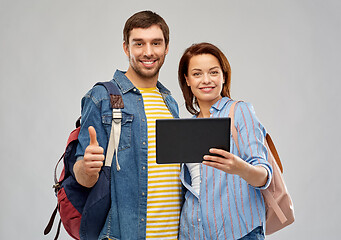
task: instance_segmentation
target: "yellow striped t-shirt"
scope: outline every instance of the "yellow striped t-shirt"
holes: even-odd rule
[[[156,164],[156,145],[155,120],[158,119],[173,118],[164,102],[159,90],[156,88],[139,88],[143,98],[148,128],[148,184],[147,207],[146,239],[163,240],[173,240],[177,239],[178,233],[180,211],[181,195],[181,184],[179,179],[180,169],[180,164]]]

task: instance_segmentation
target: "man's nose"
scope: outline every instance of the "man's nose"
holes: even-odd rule
[[[144,48],[144,55],[149,57],[153,56],[153,52],[154,54],[153,49],[151,45],[152,44],[146,44]]]

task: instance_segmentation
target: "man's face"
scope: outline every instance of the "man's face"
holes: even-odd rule
[[[162,30],[158,25],[153,25],[150,27],[145,29],[141,28],[135,28],[131,30],[129,40],[129,44],[124,43],[124,50],[129,59],[130,66],[137,75],[142,78],[152,78],[158,75],[160,69],[164,62],[166,54],[168,53],[168,46],[166,46]]]

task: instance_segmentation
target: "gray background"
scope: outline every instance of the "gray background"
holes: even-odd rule
[[[252,102],[259,118],[273,137],[285,168],[284,176],[295,205],[296,221],[293,225],[267,238],[280,240],[295,239],[339,239],[340,199],[339,174],[340,162],[340,108],[338,103],[341,99],[339,92],[341,25],[341,0],[281,0],[168,1],[50,0],[0,0],[0,47],[1,165],[0,184],[1,192],[0,217],[0,239],[53,239],[55,228],[50,236],[44,237],[43,230],[56,203],[52,187],[54,166],[64,149],[67,137],[80,113],[80,99],[96,81],[110,80],[116,68],[127,70],[128,62],[122,50],[122,29],[127,18],[137,11],[148,9],[155,11],[165,18],[171,29],[170,50],[160,74],[160,80],[171,89],[180,106],[181,115],[188,117],[177,82],[177,66],[184,49],[194,42],[209,41],[221,48],[227,56],[232,66],[232,98]],[[69,239],[62,229],[62,239]]]

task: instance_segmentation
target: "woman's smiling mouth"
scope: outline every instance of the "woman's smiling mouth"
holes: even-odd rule
[[[200,90],[204,92],[208,92],[212,91],[215,87],[216,86],[211,86],[207,87],[199,87]]]

